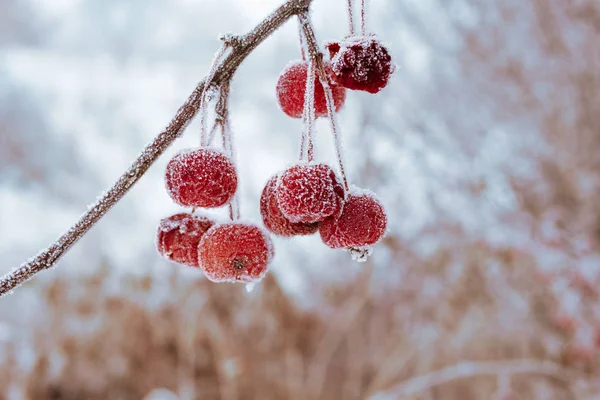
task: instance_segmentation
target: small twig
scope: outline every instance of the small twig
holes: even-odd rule
[[[299,43],[301,51],[301,56],[303,61],[306,61],[306,53],[305,44],[303,36],[302,27],[299,21],[298,22],[298,27]]]
[[[331,124],[333,138],[341,176],[343,181],[344,187],[349,191],[349,185],[345,170],[343,158],[340,131],[335,113],[335,108],[333,96],[323,62],[323,55],[319,48],[312,23],[307,12],[298,14],[298,16],[303,28],[309,52],[309,57],[315,62],[317,72],[325,93],[328,116]]]
[[[180,108],[166,129],[162,132],[146,147],[138,158],[125,172],[110,189],[106,192],[92,205],[88,209],[72,227],[55,242],[36,256],[0,278],[0,297],[4,296],[40,272],[50,268],[82,237],[116,204],[120,201],[136,182],[146,173],[149,168],[158,158],[182,133],[184,129],[197,113],[200,107],[201,97],[205,87],[206,80],[202,80],[198,85],[184,104]],[[219,65],[212,80],[214,85],[220,85],[229,81],[245,58],[261,43],[290,18],[301,13],[307,12],[313,0],[288,0],[247,34],[243,36],[226,35],[225,39],[232,43],[232,51]]]
[[[367,11],[366,9],[367,5],[366,0],[361,0],[361,33],[363,36],[366,35],[366,30],[367,20],[366,22],[367,16]]]
[[[311,58],[307,71],[307,77],[305,95],[304,113],[305,123],[305,129],[307,160],[310,163],[314,160],[314,146],[313,142],[314,136],[315,114],[315,67],[315,63]]]
[[[215,120],[211,129],[209,132],[207,142],[207,146],[211,146],[216,135],[216,133],[219,128],[221,124],[219,117],[218,116]]]
[[[221,86],[219,101],[216,108],[217,116],[221,130],[223,151],[228,155],[232,162],[237,163],[233,137],[233,133],[231,129],[229,117],[229,101],[230,85],[228,81]],[[239,192],[237,191],[228,206],[230,220],[237,220],[240,218],[239,197]]]
[[[349,25],[349,32],[351,36],[354,35],[355,31],[355,27],[353,15],[353,0],[348,0],[347,3],[348,3],[347,7],[348,11]]]
[[[201,126],[200,145],[202,147],[207,146],[206,121],[208,105],[207,93],[212,83],[217,70],[217,68],[228,47],[228,41],[224,39],[224,42],[220,49],[218,50],[213,59],[210,66],[209,72],[205,80],[205,84],[201,95],[200,102],[200,122]]]
[[[542,375],[563,382],[568,385],[572,384],[575,380],[576,376],[575,372],[564,368],[555,363],[526,359],[521,360],[488,362],[464,362],[409,379],[391,388],[377,393],[370,397],[370,400],[375,400],[396,399],[400,396],[405,396],[419,393],[437,386],[457,380],[471,378],[479,376],[516,375]]]

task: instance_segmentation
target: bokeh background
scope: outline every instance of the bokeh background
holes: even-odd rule
[[[277,254],[270,274],[249,294],[242,285],[210,284],[198,271],[168,263],[155,254],[154,240],[158,219],[178,210],[167,197],[161,175],[173,152],[198,144],[199,127],[196,121],[124,199],[55,267],[0,301],[0,399],[227,399],[462,399],[600,399],[600,4],[595,0],[371,0],[368,28],[388,43],[399,67],[390,85],[376,96],[351,91],[340,117],[351,181],[378,193],[390,216],[390,232],[366,264],[354,263],[346,252],[327,249],[316,237],[275,241]],[[0,0],[0,274],[20,264],[62,234],[98,195],[112,184],[144,147],[167,123],[208,69],[221,32],[245,33],[283,0],[51,0]],[[279,111],[273,90],[280,70],[299,53],[296,21],[291,21],[248,57],[233,80],[231,110],[241,174],[242,215],[258,220],[258,197],[267,178],[296,159],[302,126]],[[347,34],[345,0],[315,0],[313,16],[320,42]],[[327,122],[318,122],[317,158],[336,164]]]

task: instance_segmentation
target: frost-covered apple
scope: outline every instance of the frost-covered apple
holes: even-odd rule
[[[339,215],[342,210],[345,198],[345,191],[334,171],[327,164],[299,164],[288,169],[280,175],[277,187],[277,197],[279,206],[284,216],[293,223],[315,223],[333,215]]]
[[[280,108],[288,115],[295,118],[301,118],[303,114],[309,64],[307,61],[298,60],[287,65],[281,73],[276,88],[277,97]],[[325,92],[317,74],[315,72],[314,104],[316,117],[324,117],[328,116]],[[332,72],[329,63],[324,63],[326,73],[329,78],[329,85],[333,96],[335,111],[339,111],[345,102],[346,94],[346,89],[342,86],[336,83],[331,77]]]
[[[279,206],[277,195],[277,190],[278,174],[269,179],[263,190],[260,201],[260,210],[264,225],[270,232],[278,236],[289,237],[299,235],[310,235],[318,232],[318,223],[293,223],[288,220],[282,212]]]
[[[368,36],[352,36],[340,42],[327,43],[327,47],[330,53],[332,70],[335,81],[344,87],[353,90],[366,91],[370,93],[377,93],[386,86],[395,69],[389,50],[373,35]]]
[[[163,219],[159,223],[156,241],[157,250],[161,256],[171,261],[182,264],[194,267],[198,267],[198,245],[203,235],[213,226],[214,222],[207,218],[202,216],[193,215],[188,213],[179,213]]]
[[[274,255],[272,243],[267,234],[256,225],[237,222],[233,222],[220,225],[215,225],[207,231],[201,240],[198,249],[200,267],[208,279],[214,282],[234,282],[251,283],[261,279],[266,274],[268,266]]]
[[[229,202],[236,192],[238,179],[235,166],[229,158],[217,150],[210,148],[201,148],[192,150],[185,150],[177,154],[167,165],[165,177],[165,182],[168,193],[175,202],[183,206],[211,208],[223,206]]]
[[[385,234],[387,227],[387,215],[382,205],[371,193],[365,192],[358,192],[349,194],[344,206],[342,214],[338,217],[334,216],[326,219],[320,223],[320,234],[323,241],[326,245],[332,248],[353,248],[358,249],[372,245],[378,242]]]

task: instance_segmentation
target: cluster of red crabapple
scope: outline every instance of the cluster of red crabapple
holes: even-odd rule
[[[217,223],[208,217],[186,212],[177,214],[161,220],[158,228],[157,249],[162,256],[174,262],[200,268],[209,280],[216,282],[236,282],[251,283],[261,279],[266,273],[275,251],[267,232],[283,237],[314,234],[318,231],[324,244],[335,249],[348,249],[360,258],[365,258],[370,252],[370,247],[380,241],[387,229],[387,216],[381,204],[371,192],[348,185],[341,159],[338,153],[342,180],[328,164],[312,162],[312,132],[303,134],[300,162],[270,178],[265,186],[260,199],[260,211],[266,231],[254,224],[240,221],[231,212],[231,222]],[[329,116],[335,129],[332,113],[338,111],[344,103],[347,89],[377,93],[386,85],[395,68],[388,50],[372,35],[360,35],[352,35],[341,41],[327,44],[331,60],[322,63],[329,88],[321,83],[315,60],[291,62],[280,75],[276,90],[280,108],[290,117],[303,119],[309,126],[315,118]],[[236,192],[238,181],[237,171],[231,157],[214,148],[203,146],[178,153],[167,165],[165,179],[168,194],[178,205],[194,208],[215,208],[230,204]]]

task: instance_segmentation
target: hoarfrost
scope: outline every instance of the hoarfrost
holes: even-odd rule
[[[368,258],[372,254],[373,250],[372,246],[365,246],[363,247],[357,247],[349,248],[348,250],[350,253],[352,260],[357,262],[362,263],[366,262]]]

